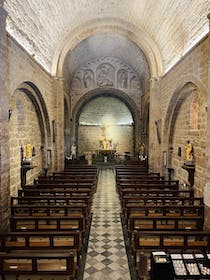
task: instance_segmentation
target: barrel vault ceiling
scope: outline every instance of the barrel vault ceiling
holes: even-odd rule
[[[92,22],[98,22],[104,20],[113,22],[113,34],[115,29],[114,22],[120,21],[127,25],[135,26],[135,30],[142,30],[158,48],[162,62],[163,74],[175,63],[193,46],[203,37],[208,33],[208,21],[207,16],[210,11],[210,0],[107,0],[23,0],[5,0],[4,5],[8,14],[7,19],[7,31],[12,36],[51,74],[52,68],[52,61],[60,43],[67,35],[83,26],[87,25]]]

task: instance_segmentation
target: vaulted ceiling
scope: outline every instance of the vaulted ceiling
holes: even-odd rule
[[[208,33],[208,22],[207,15],[210,11],[210,0],[96,0],[5,0],[4,4],[8,13],[7,22],[7,31],[49,72],[52,73],[53,64],[56,54],[58,58],[73,33],[77,39],[75,42],[79,43],[90,36],[85,30],[91,25],[96,26],[91,35],[96,35],[93,33],[100,33],[103,22],[110,23],[112,34],[120,30],[119,26],[125,30],[123,36],[128,37],[132,42],[131,29],[134,34],[141,41],[140,34],[144,34],[141,44],[143,52],[146,40],[150,48],[147,48],[148,54],[152,52],[156,47],[156,53],[159,53],[159,62],[162,66],[160,75],[164,73],[175,63],[194,45],[203,37]],[[75,43],[71,45],[72,50],[76,45]]]

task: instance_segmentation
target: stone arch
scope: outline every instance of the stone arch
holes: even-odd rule
[[[49,148],[51,145],[51,134],[49,117],[46,105],[41,93],[37,86],[33,83],[29,81],[27,81],[18,86],[17,89],[18,90],[26,94],[33,104],[37,113],[41,130],[43,142],[45,142],[43,144],[48,146]]]
[[[182,103],[187,96],[188,95],[184,96],[183,91],[183,90],[187,85],[192,88],[191,89],[191,90],[196,89],[198,90],[199,94],[200,94],[204,97],[208,96],[207,95],[207,90],[203,84],[197,79],[193,76],[184,76],[179,84],[175,86],[175,89],[169,102],[164,122],[163,131],[163,150],[168,150],[170,141],[171,141],[170,136],[173,130],[174,125],[178,111]],[[190,93],[190,89],[188,90]]]
[[[29,143],[33,145],[33,157],[32,161],[34,168],[28,172],[27,179],[27,183],[32,183],[34,178],[43,173],[45,168],[52,168],[47,162],[47,151],[51,146],[51,138],[49,118],[45,102],[37,86],[29,81],[26,81],[19,85],[15,90],[11,98],[11,113],[9,126],[11,127],[10,138],[10,146],[11,154],[10,159],[11,163],[10,176],[10,184],[11,192],[16,195],[18,185],[20,185],[20,176],[19,172],[21,163],[21,159],[25,154],[25,145]]]
[[[69,51],[74,49],[80,42],[86,39],[90,36],[100,33],[115,32],[129,38],[132,42],[136,44],[144,53],[149,63],[150,71],[152,77],[156,77],[161,76],[163,71],[162,60],[160,52],[156,44],[149,35],[142,30],[136,27],[136,26],[121,19],[106,18],[108,19],[100,19],[94,20],[87,22],[74,30],[68,34],[66,36],[60,43],[55,52],[52,63],[52,75],[60,77],[63,76],[63,67],[65,58]]]
[[[74,107],[72,113],[72,138],[76,140],[77,140],[78,136],[78,132],[77,130],[78,126],[78,122],[80,114],[83,108],[88,102],[97,97],[105,96],[109,96],[117,98],[120,100],[127,106],[131,113],[134,121],[134,137],[133,150],[134,154],[138,154],[138,149],[140,125],[140,114],[138,109],[136,105],[132,99],[126,94],[122,91],[117,89],[110,88],[104,89],[99,88],[90,91],[83,96],[79,100]]]
[[[170,100],[165,119],[163,130],[163,142],[162,151],[167,151],[167,167],[172,167],[174,170],[174,174],[175,178],[180,180],[180,183],[188,183],[188,174],[182,167],[184,163],[184,150],[188,141],[192,142],[195,150],[195,165],[200,167],[195,169],[195,182],[194,184],[196,195],[202,195],[203,189],[205,182],[206,148],[204,143],[199,147],[199,140],[204,141],[200,139],[200,135],[205,135],[205,126],[207,119],[205,106],[206,106],[207,91],[201,83],[195,79],[192,78],[187,81],[176,88]],[[203,125],[198,129],[192,129],[190,125],[190,111],[194,98],[199,99],[199,113],[198,111],[199,122]],[[162,172],[166,172],[165,168]]]

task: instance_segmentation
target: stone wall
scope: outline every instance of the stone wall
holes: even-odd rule
[[[6,23],[6,13],[3,7],[3,3],[1,0],[0,5],[0,86],[0,105],[1,103],[0,112],[0,231],[5,231],[8,227],[9,205],[9,194],[10,196],[9,187],[9,138],[8,123],[8,119],[9,99],[7,93],[7,85],[6,81],[8,67],[7,69],[7,39],[5,27]]]
[[[80,125],[78,128],[79,147],[78,148],[79,155],[83,154],[84,152],[88,152],[90,151],[94,153],[99,149],[99,142],[101,139],[101,128],[100,126]],[[117,125],[112,128],[116,132],[112,140],[114,144],[114,148],[120,155],[124,155],[125,152],[130,152],[132,156],[133,148],[133,127],[128,125]]]
[[[202,99],[199,102],[198,119],[198,123],[197,127],[191,127],[190,124],[191,118],[190,120],[193,97],[193,92],[183,101],[180,107],[173,131],[173,135],[172,148],[173,148],[172,155],[172,163],[171,165],[175,170],[174,174],[175,178],[179,179],[181,183],[188,183],[188,172],[182,168],[184,161],[184,151],[186,144],[188,140],[193,144],[194,153],[195,169],[195,175],[194,182],[195,192],[196,196],[203,196],[203,192],[206,178],[205,179],[206,161],[205,152],[206,144],[205,139],[206,119],[205,104]],[[181,153],[177,152],[180,148]]]
[[[47,149],[52,150],[52,158],[51,171],[57,166],[57,162],[63,162],[63,151],[61,150],[55,161],[54,152],[57,147],[55,142],[52,141],[52,120],[58,119],[58,115],[63,119],[62,110],[57,109],[57,96],[62,92],[58,91],[54,91],[54,86],[58,81],[53,82],[51,77],[13,38],[8,35],[4,29],[3,20],[0,31],[1,36],[0,55],[1,65],[0,70],[1,92],[0,96],[1,100],[1,123],[0,152],[1,180],[0,213],[1,229],[7,229],[9,212],[9,202],[10,190],[12,195],[16,194],[17,190],[20,186],[20,148],[21,144],[25,148],[26,143],[32,144],[35,148],[36,156],[33,157],[35,168],[27,173],[27,183],[32,183],[34,178],[43,171],[43,168],[46,164],[46,157]],[[28,97],[26,93],[16,91],[20,87],[24,85],[28,91],[29,88],[33,91],[31,101]],[[56,132],[63,140],[63,132],[62,127],[58,126]],[[20,99],[23,107],[18,109],[18,103]],[[44,147],[44,153],[45,161],[43,162],[43,157],[41,147]],[[42,137],[40,130],[40,118],[42,121]],[[22,120],[18,110],[22,110],[23,115]],[[27,89],[28,81],[32,86]],[[19,121],[24,123],[16,126]],[[39,96],[34,92],[38,90]],[[60,103],[63,105],[63,101]]]
[[[26,184],[32,184],[34,178],[38,176],[43,167],[42,163],[41,136],[40,127],[38,117],[33,104],[29,98],[22,92],[16,91],[13,96],[11,104],[13,109],[9,124],[10,138],[10,191],[12,196],[17,195],[17,189],[20,188],[20,178],[21,156],[21,147],[23,148],[25,157],[25,150],[26,144],[31,144],[35,149],[35,154],[32,158],[32,164],[34,168],[27,172],[26,180]]]
[[[49,148],[52,152],[52,163],[51,168],[52,170],[58,166],[58,162],[63,164],[63,148],[59,144],[59,151],[58,156],[56,152],[57,146],[57,142],[61,138],[63,139],[63,130],[61,125],[56,121],[56,132],[55,142],[52,141],[52,121],[55,120],[61,119],[63,124],[64,115],[62,114],[63,110],[63,105],[64,101],[62,98],[63,94],[62,89],[58,85],[60,81],[58,79],[54,79],[28,54],[13,38],[9,36],[8,41],[9,62],[8,83],[8,91],[11,99],[17,88],[21,87],[25,82],[29,82],[34,85],[35,85],[39,92],[43,103],[46,108],[46,112],[48,119],[48,123],[44,124],[45,134],[46,139],[44,144],[45,151]],[[60,100],[60,107],[62,104],[62,108],[58,108],[57,100]],[[46,125],[49,126],[47,135],[46,129]],[[43,115],[44,123],[46,120],[46,116]],[[42,106],[39,103],[38,106]],[[58,142],[62,144],[62,141]]]
[[[157,84],[150,97],[151,103],[154,98],[159,95],[160,99],[159,106],[153,106],[153,110],[150,110],[150,123],[153,125],[154,130],[150,124],[150,167],[156,166],[155,162],[159,156],[160,160],[159,165],[163,167],[162,155],[163,151],[167,151],[167,155],[170,156],[170,151],[172,151],[171,167],[175,169],[175,179],[179,179],[181,183],[186,182],[186,171],[180,169],[180,167],[183,162],[183,157],[178,157],[177,152],[178,146],[183,151],[186,140],[191,140],[195,147],[195,158],[196,162],[195,171],[195,186],[197,193],[202,195],[206,176],[205,172],[206,162],[205,152],[206,150],[206,112],[208,72],[208,39],[206,38],[180,60],[180,62],[176,65],[164,76],[155,83]],[[193,95],[189,95],[184,89],[187,84],[191,84],[198,94],[198,125],[197,129],[192,129],[190,126],[192,116],[190,110]],[[151,149],[152,145],[157,147],[157,140],[154,122],[159,119],[159,126],[161,137],[161,143],[158,149]],[[162,171],[166,173],[166,169],[163,168]]]

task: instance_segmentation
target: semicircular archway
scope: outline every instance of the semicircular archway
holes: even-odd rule
[[[139,138],[140,118],[140,114],[138,109],[136,105],[133,100],[122,91],[114,89],[95,89],[90,91],[81,98],[76,104],[73,110],[72,115],[72,139],[78,143],[79,139],[78,140],[79,134],[79,123],[81,114],[88,103],[92,101],[97,98],[113,98],[118,100],[119,104],[122,103],[122,107],[127,108],[127,112],[129,112],[130,116],[129,121],[126,125],[130,126],[130,132],[132,129],[132,143],[130,143],[130,151],[132,155],[137,154],[138,150]],[[115,122],[115,125],[124,125],[119,123]],[[98,139],[103,135],[97,135]],[[123,148],[122,144],[120,150],[121,152]],[[105,109],[106,104],[104,104]],[[115,115],[113,113],[112,117]],[[132,124],[131,122],[132,119]],[[130,136],[131,138],[131,133]]]

